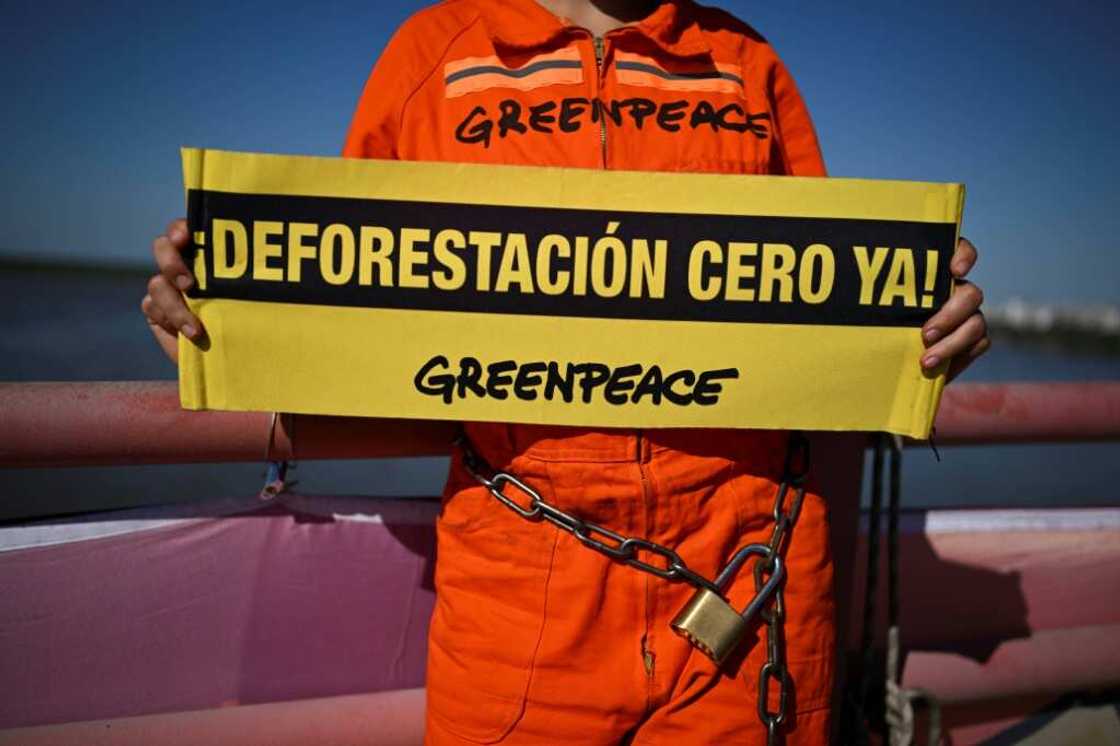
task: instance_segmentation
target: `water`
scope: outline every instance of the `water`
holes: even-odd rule
[[[0,336],[0,381],[82,381],[127,379],[175,379],[175,370],[155,345],[138,310],[145,279],[141,273],[25,268],[0,265],[0,297],[4,302],[3,332]],[[1120,443],[942,449],[940,465],[928,448],[909,449],[905,456],[904,501],[909,507],[996,504],[1011,506],[1120,504],[1115,484],[1120,473]],[[0,470],[0,519],[189,500],[201,496],[244,495],[260,488],[263,468],[255,463],[170,466]],[[295,473],[302,491],[386,495],[437,495],[447,469],[445,458],[304,462]],[[1089,354],[1060,354],[1048,349],[997,342],[992,352],[962,377],[972,381],[1120,379],[1120,358]]]

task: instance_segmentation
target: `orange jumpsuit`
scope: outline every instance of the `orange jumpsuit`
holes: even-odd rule
[[[795,84],[767,42],[748,26],[723,12],[681,0],[664,1],[647,19],[595,39],[529,0],[450,0],[415,14],[392,37],[365,86],[344,147],[345,156],[618,169],[809,175],[825,175],[817,138]],[[723,671],[669,629],[669,622],[692,595],[692,587],[650,576],[599,555],[549,524],[526,521],[504,507],[470,476],[455,455],[438,524],[437,601],[429,636],[427,742],[431,744],[753,744],[766,742],[756,708],[759,669],[765,659],[764,645],[754,644],[740,664]],[[782,432],[695,430],[600,430],[468,422],[464,427],[474,450],[491,465],[518,475],[558,507],[623,534],[644,537],[674,548],[692,569],[712,578],[739,546],[769,538],[773,500],[788,437]],[[811,485],[786,551],[786,651],[794,688],[784,729],[788,744],[826,743],[834,662],[834,606],[826,505]],[[744,571],[731,587],[730,597],[740,608],[753,592],[752,574]]]

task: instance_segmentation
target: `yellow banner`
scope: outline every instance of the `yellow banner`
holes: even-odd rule
[[[294,157],[183,149],[183,163],[196,283],[187,300],[210,334],[204,348],[180,341],[180,390],[183,407],[619,427],[735,427],[828,430],[874,430],[927,438],[943,385],[943,374],[922,373],[920,327],[950,294],[949,260],[956,242],[964,193],[962,185],[837,179],[658,173]]]

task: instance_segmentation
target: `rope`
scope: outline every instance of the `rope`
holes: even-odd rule
[[[846,699],[848,710],[841,742],[855,746],[868,746],[872,724],[885,723],[889,746],[913,746],[915,731],[915,702],[925,702],[929,716],[928,745],[935,746],[940,743],[940,708],[935,698],[924,690],[903,688],[900,683],[902,656],[900,625],[900,560],[899,525],[901,509],[901,469],[902,441],[898,436],[875,435],[871,483],[871,497],[868,518],[868,548],[861,636],[861,664],[858,674],[849,681],[849,691],[855,693]],[[885,452],[889,448],[887,524],[887,615],[886,654],[883,668],[876,666],[875,636],[882,520]],[[873,686],[884,693],[883,701],[871,698]]]

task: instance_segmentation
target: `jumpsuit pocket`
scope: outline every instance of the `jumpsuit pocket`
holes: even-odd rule
[[[786,707],[785,730],[789,744],[814,744],[827,742],[831,713],[834,666],[833,656],[826,655],[817,657],[786,661],[786,667],[791,680]],[[757,702],[760,670],[765,658],[764,654],[754,655],[742,672],[745,681],[748,701],[753,703]],[[768,684],[767,709],[773,713],[780,712],[780,684],[775,676]]]
[[[806,713],[829,707],[831,703],[835,663],[832,655],[819,656],[821,657],[787,661],[787,666],[793,681],[793,691],[789,709],[794,713]]]
[[[518,516],[478,486],[452,487],[453,477],[445,494],[444,510],[437,524],[436,606],[430,626],[427,681],[429,718],[442,729],[474,743],[495,743],[503,739],[521,718],[545,621],[545,604],[558,533],[552,526]],[[526,477],[526,481],[540,489],[540,481]]]

